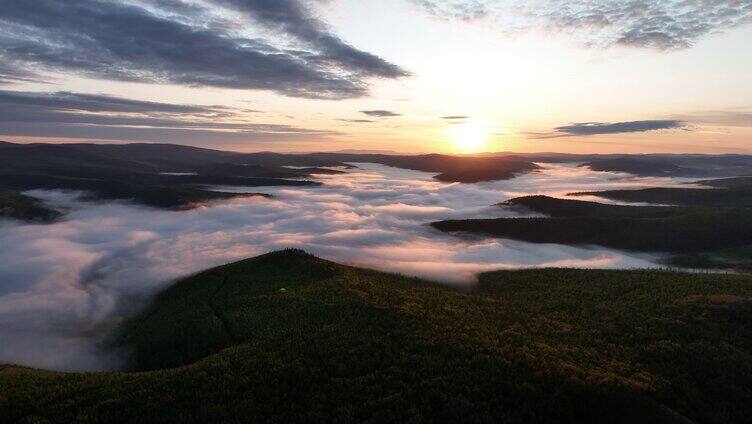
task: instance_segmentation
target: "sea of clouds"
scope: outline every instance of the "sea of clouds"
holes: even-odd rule
[[[79,199],[80,193],[53,191],[27,192],[66,212],[61,222],[36,226],[3,219],[0,225],[0,362],[61,370],[117,370],[123,363],[120,353],[100,347],[113,328],[148,302],[149,298],[176,279],[210,267],[288,247],[298,247],[316,255],[339,262],[422,277],[450,284],[473,284],[477,273],[490,270],[533,267],[654,268],[657,255],[636,255],[604,248],[538,244],[473,236],[455,236],[441,233],[425,224],[442,219],[518,216],[523,213],[492,205],[507,199],[528,194],[562,195],[576,191],[680,184],[687,180],[631,177],[624,174],[595,172],[572,165],[544,165],[543,171],[503,181],[474,184],[449,184],[432,180],[432,174],[369,164],[355,164],[359,167],[343,175],[318,175],[324,186],[311,188],[242,188],[214,187],[225,191],[261,191],[275,195],[273,199],[245,198],[216,203],[189,211],[167,211],[138,206],[127,202],[87,202]]]

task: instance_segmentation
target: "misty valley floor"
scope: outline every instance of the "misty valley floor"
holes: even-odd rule
[[[752,277],[745,276],[638,271],[594,271],[563,269],[491,272],[481,275],[478,287],[462,289],[335,264],[295,250],[286,250],[206,271],[172,285],[146,310],[120,327],[117,340],[129,349],[131,373],[66,374],[7,365],[0,367],[0,422],[428,422],[451,421],[476,422],[655,423],[743,423],[752,412]]]
[[[558,244],[543,244],[484,236],[457,237],[432,229],[427,223],[447,219],[541,216],[536,212],[494,206],[500,201],[531,193],[559,196],[589,189],[615,190],[651,186],[677,186],[693,179],[636,176],[593,171],[575,164],[543,164],[538,171],[505,180],[462,184],[437,181],[433,173],[402,169],[378,164],[354,162],[345,171],[313,175],[317,184],[302,186],[212,186],[211,191],[226,193],[262,192],[267,195],[223,200],[187,210],[146,207],[127,201],[93,200],[73,192],[41,190],[25,192],[64,214],[46,224],[0,221],[0,244],[14,248],[0,250],[0,263],[4,264],[3,284],[0,288],[0,337],[7,342],[0,346],[0,361],[56,370],[96,371],[118,369],[120,358],[96,348],[102,338],[173,280],[213,266],[288,247],[302,247],[316,255],[340,262],[455,284],[474,284],[478,273],[492,270],[541,267],[620,268],[624,269],[665,267],[655,252],[631,252],[605,247]],[[227,167],[223,172],[254,174],[270,172],[268,168]],[[307,158],[293,166],[327,165]],[[273,154],[263,160],[299,160]]]

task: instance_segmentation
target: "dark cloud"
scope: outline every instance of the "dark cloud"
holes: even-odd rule
[[[353,123],[372,123],[377,121],[365,119],[339,119],[339,121]]]
[[[31,106],[61,110],[71,110],[93,112],[156,113],[180,113],[203,114],[217,114],[227,109],[219,106],[180,105],[176,104],[135,100],[112,96],[97,94],[87,94],[68,92],[55,92],[49,93],[0,90],[0,104],[11,106]]]
[[[661,51],[676,50],[688,48],[704,37],[752,22],[752,2],[748,0],[607,0],[600,1],[546,0],[511,1],[499,0],[410,0],[419,4],[432,15],[444,19],[473,20],[491,15],[501,21],[499,26],[511,31],[537,29],[542,28],[548,31],[563,31],[581,39],[585,44],[598,47],[623,46],[652,49]]]
[[[452,121],[455,120],[462,120],[469,119],[469,116],[457,115],[454,115],[450,116],[444,116],[440,119]]]
[[[112,140],[167,141],[228,141],[264,137],[297,135],[318,136],[334,133],[327,131],[319,131],[285,125],[249,122],[243,114],[246,111],[217,106],[184,105],[133,100],[119,97],[65,92],[43,93],[0,90],[0,135],[13,136],[55,137]]]
[[[548,134],[541,134],[534,138],[549,138],[573,136],[585,136],[609,134],[631,133],[670,129],[677,129],[685,127],[686,123],[678,120],[642,120],[640,121],[633,121],[610,123],[595,122],[575,123],[568,125],[555,128],[556,133]]]
[[[216,0],[211,1],[252,15],[258,24],[277,29],[297,39],[304,44],[301,49],[280,48],[262,39],[250,39],[231,31],[232,25],[218,25],[211,18],[200,15],[205,9],[175,0],[142,0],[136,4],[107,0],[80,0],[73,2],[61,2],[57,0],[38,0],[31,2],[0,0],[0,61],[13,60],[45,69],[77,73],[85,76],[117,80],[268,90],[291,96],[314,98],[350,98],[367,94],[367,77],[394,78],[407,75],[405,71],[371,54],[355,49],[327,32],[322,23],[305,7],[294,1],[275,2]],[[182,3],[184,8],[174,7]]]
[[[364,110],[359,112],[369,116],[376,117],[394,117],[401,116],[401,114],[397,113],[387,110]]]
[[[214,3],[247,13],[259,23],[277,30],[282,33],[290,35],[302,42],[315,48],[321,53],[317,56],[311,56],[310,59],[314,61],[334,64],[365,75],[392,78],[407,76],[407,72],[395,65],[387,62],[381,58],[372,54],[357,49],[330,33],[323,22],[315,18],[307,6],[299,0],[208,0]]]

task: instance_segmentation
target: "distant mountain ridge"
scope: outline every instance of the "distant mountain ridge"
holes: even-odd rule
[[[498,152],[469,155],[425,154],[400,154],[393,151],[348,149],[334,152],[290,153],[261,152],[245,153],[171,144],[142,143],[120,144],[50,144],[40,143],[22,144],[0,141],[0,160],[4,160],[4,166],[18,167],[85,166],[148,172],[156,170],[166,172],[192,170],[199,166],[227,163],[231,164],[277,166],[345,166],[345,162],[370,162],[410,169],[449,174],[448,178],[463,182],[456,174],[460,171],[484,169],[491,170],[510,163],[536,162],[543,163],[576,163],[595,171],[622,172],[645,176],[726,177],[752,175],[752,155],[730,154],[576,154],[549,152],[535,153]],[[527,172],[526,167],[511,166],[510,171]],[[498,177],[491,171],[484,181]],[[31,155],[36,163],[29,163]],[[507,173],[499,172],[502,177]]]
[[[277,153],[271,152],[241,153],[172,144],[135,143],[131,144],[49,144],[41,143],[23,144],[0,142],[0,188],[18,192],[34,189],[84,190],[94,199],[121,199],[163,208],[184,209],[212,200],[232,197],[206,188],[213,186],[256,187],[265,186],[314,186],[322,183],[309,178],[316,174],[334,174],[342,172],[331,167],[352,168],[354,163],[365,162],[430,173],[438,180],[449,183],[472,183],[510,179],[523,174],[540,170],[539,163],[573,163],[597,171],[628,173],[640,176],[699,177],[713,178],[752,175],[752,156],[738,155],[582,155],[551,153],[529,154],[488,154],[459,156],[442,154],[401,155],[378,153],[323,152],[319,153]],[[238,195],[257,195],[256,191],[249,191]]]

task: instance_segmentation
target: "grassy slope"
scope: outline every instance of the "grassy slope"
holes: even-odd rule
[[[675,207],[668,208],[609,205],[590,202],[556,199],[543,196],[532,196],[515,199],[507,203],[516,206],[520,206],[552,216],[548,218],[514,218],[451,220],[432,223],[435,228],[449,232],[465,231],[540,243],[587,244],[639,251],[693,252],[705,250],[744,246],[752,243],[752,210],[744,208]]]
[[[682,415],[698,422],[719,423],[745,422],[752,413],[752,283],[751,277],[626,271],[538,270],[482,274],[478,288],[459,290],[407,278],[336,265],[296,251],[285,251],[210,270],[182,281],[163,293],[149,309],[125,327],[123,337],[134,350],[134,363],[143,373],[62,374],[10,366],[0,367],[0,421],[186,422],[447,422],[688,422]]]

